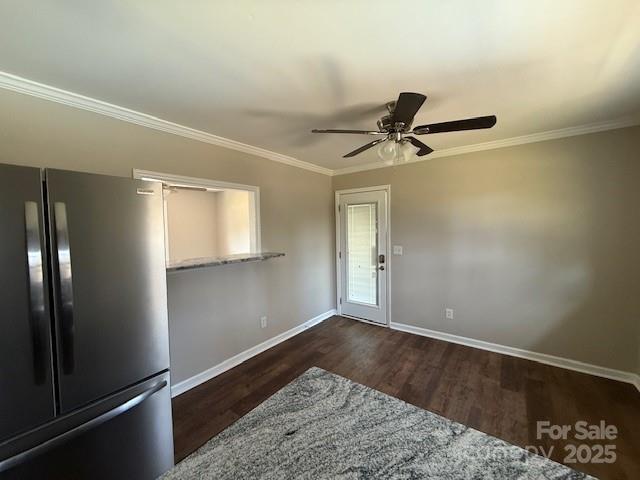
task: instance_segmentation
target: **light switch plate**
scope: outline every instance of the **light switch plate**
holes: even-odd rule
[[[403,247],[399,245],[394,245],[393,248],[393,254],[396,255],[403,255]]]

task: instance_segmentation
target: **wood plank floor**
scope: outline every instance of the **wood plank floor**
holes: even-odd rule
[[[640,479],[640,393],[632,385],[600,378],[503,355],[379,327],[340,317],[332,318],[294,337],[174,399],[173,406],[176,462],[183,458],[312,366],[317,366],[520,446],[544,446],[546,452],[553,446],[552,459],[563,463],[566,444],[586,442],[541,440],[536,438],[536,422],[543,419],[561,425],[574,425],[579,419],[595,424],[602,420],[619,428],[618,438],[612,442],[590,442],[616,444],[617,461],[612,464],[572,464],[568,466],[604,479]]]

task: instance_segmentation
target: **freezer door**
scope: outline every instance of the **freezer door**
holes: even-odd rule
[[[173,444],[169,376],[165,373],[56,420],[42,428],[23,435],[8,445],[0,444],[0,477],[4,480],[19,480],[122,479],[153,480],[173,466]]]
[[[0,440],[13,436],[17,433],[34,427],[52,418],[54,414],[54,400],[52,382],[50,323],[46,290],[45,253],[41,172],[36,168],[0,165],[0,413]]]
[[[152,376],[169,368],[168,335],[162,193],[159,184],[123,178],[47,169],[46,178],[51,243],[59,398],[60,411],[65,413]]]

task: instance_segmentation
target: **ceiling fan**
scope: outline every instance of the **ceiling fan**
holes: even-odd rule
[[[313,129],[311,133],[334,133],[351,134],[378,135],[383,136],[343,156],[345,158],[353,157],[383,142],[388,142],[379,152],[383,160],[397,161],[399,154],[399,149],[409,143],[418,149],[415,153],[418,156],[423,156],[433,152],[433,149],[411,135],[420,135],[479,129],[485,129],[493,127],[497,120],[495,115],[478,117],[445,122],[422,125],[411,129],[414,117],[425,101],[427,97],[418,93],[404,92],[399,95],[397,100],[385,104],[389,113],[377,121],[378,130],[373,131],[338,129]]]

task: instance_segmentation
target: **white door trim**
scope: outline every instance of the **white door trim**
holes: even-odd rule
[[[335,251],[336,273],[336,308],[338,315],[342,315],[342,307],[340,301],[342,293],[342,279],[341,262],[339,257],[341,237],[341,227],[339,207],[340,201],[340,195],[346,194],[378,191],[382,191],[386,192],[387,199],[386,206],[387,226],[386,241],[386,250],[385,254],[387,274],[386,303],[386,323],[382,324],[355,318],[367,323],[373,323],[380,326],[390,327],[391,319],[391,302],[392,272],[391,257],[389,253],[391,249],[391,184],[367,187],[338,190],[335,191],[335,203],[334,208],[335,212],[336,232],[336,247]]]

